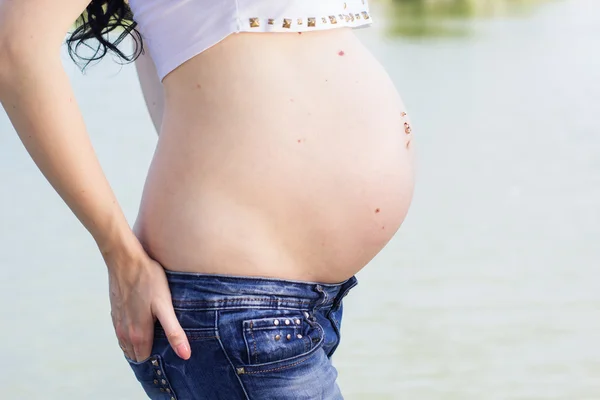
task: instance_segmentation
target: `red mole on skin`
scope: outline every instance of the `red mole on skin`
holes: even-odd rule
[[[338,55],[340,56],[344,56],[345,55],[344,51],[339,51]]]
[[[380,208],[377,208],[375,211],[375,213],[379,213],[381,211]]]

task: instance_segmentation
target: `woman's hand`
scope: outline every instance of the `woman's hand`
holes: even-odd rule
[[[157,318],[164,328],[171,344],[179,356],[185,359],[190,358],[190,348],[185,334],[176,319],[164,270],[148,256],[134,236],[96,157],[67,75],[63,67],[59,50],[66,33],[91,0],[70,0],[61,2],[60,7],[50,0],[34,0],[22,1],[0,0],[0,103],[6,111],[24,145],[41,171],[97,242],[109,269],[112,314],[117,334],[127,356],[137,361],[150,355],[154,330],[153,323]]]
[[[113,257],[104,255],[109,270],[109,284],[112,321],[120,346],[128,358],[134,361],[142,361],[148,358],[151,354],[154,332],[154,324],[157,318],[164,329],[169,342],[179,357],[187,360],[191,356],[191,352],[188,340],[176,317],[173,307],[169,288],[165,272],[162,266],[148,256],[142,249],[133,260],[129,257],[124,257],[130,261],[117,260]]]

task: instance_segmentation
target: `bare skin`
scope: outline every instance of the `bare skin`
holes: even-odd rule
[[[412,136],[405,133],[404,107],[387,75],[350,30],[340,30],[294,34],[236,34],[177,69],[163,80],[166,99],[158,145],[149,174],[135,231],[149,254],[166,268],[181,271],[274,277],[323,282],[340,282],[358,272],[393,236],[406,214],[412,193],[412,147],[406,145]],[[150,78],[142,72],[141,79],[150,106],[154,90]],[[161,119],[154,109],[154,121]]]
[[[160,134],[135,227],[131,230],[96,159],[58,53],[65,33],[89,1],[67,0],[57,7],[50,0],[0,0],[0,100],[30,154],[45,176],[93,236],[107,264],[113,324],[120,344],[127,357],[140,361],[150,356],[154,320],[160,320],[176,353],[185,360],[190,357],[189,343],[175,316],[163,268],[182,271],[273,277],[337,283],[358,272],[389,241],[404,219],[412,196],[413,180],[411,134],[407,134],[404,106],[386,73],[348,29],[301,34],[236,34],[177,68],[164,79],[164,112],[160,86],[148,79],[152,69],[140,74],[146,99]],[[161,99],[152,107],[152,96]]]

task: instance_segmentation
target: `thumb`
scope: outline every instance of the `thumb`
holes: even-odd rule
[[[168,340],[171,346],[179,357],[185,360],[189,359],[191,356],[191,351],[188,339],[184,331],[176,317],[171,301],[161,301],[155,305],[155,315],[159,321],[165,332]]]

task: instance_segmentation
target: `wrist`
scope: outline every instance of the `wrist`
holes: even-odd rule
[[[127,223],[115,225],[110,229],[106,231],[100,236],[95,236],[96,243],[109,270],[122,268],[134,264],[147,257],[146,253],[139,241]]]

